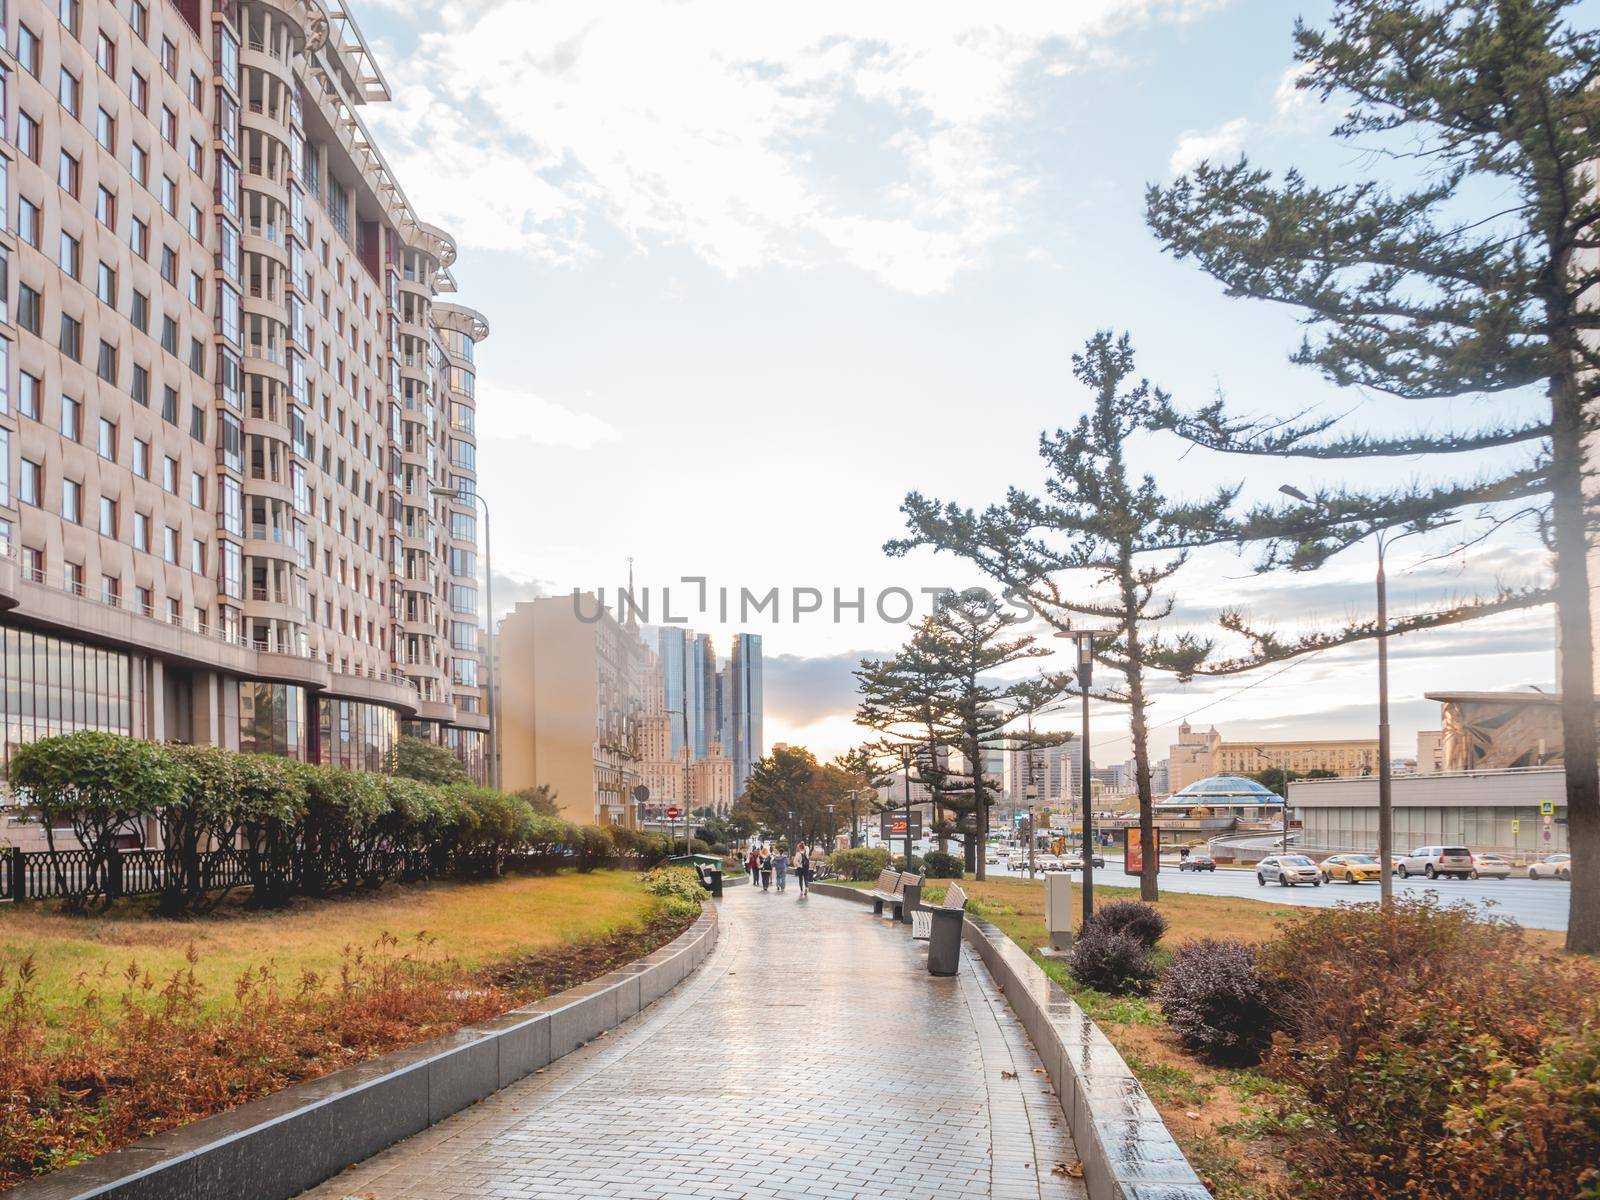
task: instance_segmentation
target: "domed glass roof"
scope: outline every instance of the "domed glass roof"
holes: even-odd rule
[[[1282,799],[1275,792],[1256,781],[1247,778],[1232,776],[1214,776],[1194,782],[1167,798],[1162,804],[1190,806],[1209,804],[1282,804]]]

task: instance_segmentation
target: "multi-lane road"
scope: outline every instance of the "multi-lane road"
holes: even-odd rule
[[[1557,930],[1566,929],[1570,884],[1561,881],[1514,878],[1499,880],[1412,879],[1394,879],[1396,896],[1436,893],[1442,901],[1465,901],[1511,918],[1526,927]],[[1268,900],[1272,902],[1326,907],[1342,902],[1377,900],[1377,882],[1354,885],[1331,883],[1316,887],[1308,886],[1282,887],[1272,883],[1260,887],[1253,871],[1221,868],[1214,872],[1179,872],[1175,861],[1162,861],[1159,886],[1167,890]],[[1095,871],[1096,882],[1112,886],[1136,886],[1136,880],[1122,872],[1120,856],[1107,853],[1107,867]],[[988,864],[989,873],[1006,876],[1015,875],[1003,864]]]

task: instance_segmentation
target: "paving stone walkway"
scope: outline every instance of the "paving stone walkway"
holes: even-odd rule
[[[946,1198],[990,1196],[1005,1200],[1081,1200],[1082,1182],[1053,1172],[1077,1159],[1064,1118],[1028,1039],[980,961],[965,952],[959,976],[936,979],[925,972],[925,945],[856,903],[818,896],[801,901],[792,883],[783,894],[731,886],[721,904],[719,945],[695,975],[630,1022],[507,1089],[347,1171],[309,1194],[316,1200],[529,1200],[536,1197],[699,1198]]]

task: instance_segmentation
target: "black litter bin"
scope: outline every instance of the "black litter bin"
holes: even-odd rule
[[[714,898],[719,898],[723,896],[723,873],[719,866],[705,869],[703,877],[705,884]]]
[[[936,907],[928,908],[931,917],[930,936],[927,962],[930,975],[952,976],[958,973],[963,927],[963,913],[961,909]]]

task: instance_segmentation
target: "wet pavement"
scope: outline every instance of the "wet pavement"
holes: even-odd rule
[[[790,1197],[807,1200],[853,1197],[994,1197],[1004,1200],[1080,1199],[1083,1183],[1060,1172],[1077,1158],[1065,1119],[1034,1051],[984,966],[964,948],[959,975],[940,979],[925,972],[925,945],[856,903],[818,896],[801,901],[793,884],[783,895],[732,886],[721,904],[719,945],[696,974],[638,1017],[528,1078],[308,1192],[316,1200],[577,1197]]]

